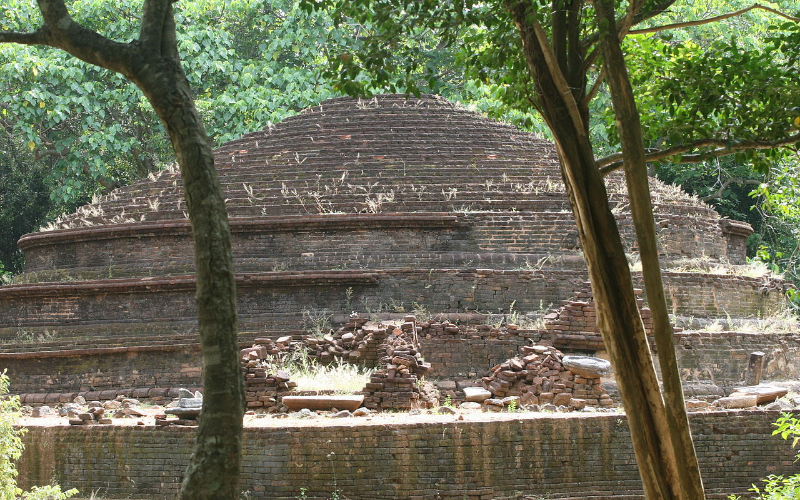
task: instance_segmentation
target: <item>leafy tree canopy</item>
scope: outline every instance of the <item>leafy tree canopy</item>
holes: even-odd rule
[[[121,76],[89,65],[58,51],[42,47],[7,44],[0,47],[0,118],[7,131],[27,146],[36,159],[48,162],[56,199],[64,202],[88,197],[100,186],[110,188],[142,177],[173,157],[159,122],[139,90]],[[316,68],[324,59],[326,50],[345,40],[342,30],[334,29],[324,14],[308,14],[295,8],[290,1],[240,0],[235,1],[205,0],[176,3],[180,50],[185,69],[210,133],[218,144],[263,127],[334,94],[316,75]],[[76,21],[114,40],[136,39],[141,1],[76,0],[68,4]],[[39,24],[39,11],[30,1],[0,8],[0,30],[29,31]]]
[[[0,123],[5,133],[0,142],[0,268],[17,271],[21,264],[15,242],[23,234],[33,231],[45,221],[88,201],[92,195],[146,176],[175,158],[159,120],[139,90],[119,74],[89,65],[62,52],[45,47],[2,43],[0,47]],[[176,3],[180,53],[200,111],[216,145],[269,125],[334,94],[333,88],[319,77],[317,67],[324,62],[328,52],[346,42],[350,28],[335,28],[325,13],[307,14],[287,0],[201,0]],[[74,19],[114,40],[137,39],[142,1],[74,0],[68,4]],[[32,1],[0,5],[0,31],[32,31],[40,24],[40,12]]]
[[[742,0],[686,2],[668,0],[640,2],[644,5],[623,44],[652,171],[666,181],[679,183],[716,206],[723,215],[750,221],[758,232],[751,247],[770,242],[762,256],[782,255],[783,268],[797,267],[787,258],[796,252],[798,238],[791,229],[794,221],[779,204],[797,205],[786,195],[797,192],[787,172],[796,170],[797,143],[800,138],[800,47],[799,2],[791,0],[754,7]],[[478,82],[495,105],[482,109],[494,116],[524,116],[514,122],[537,131],[544,127],[534,111],[538,106],[528,65],[523,56],[522,43],[508,11],[509,2],[399,2],[392,0],[306,1],[302,4],[308,9],[333,6],[338,23],[355,18],[374,27],[338,58],[331,58],[323,73],[347,93],[368,95],[388,84],[413,94],[435,86],[437,72],[429,71],[425,56],[412,41],[419,33],[453,49],[453,58],[467,81]],[[607,171],[621,167],[619,136],[599,52],[593,49],[597,24],[588,1],[576,15],[582,26],[580,43],[587,49],[586,67],[565,70],[588,72],[589,126],[599,167]],[[534,2],[533,15],[551,38],[559,22],[553,13],[561,2]],[[629,2],[620,2],[616,18],[624,19]],[[747,196],[757,186],[756,197]],[[417,73],[417,79],[403,78]],[[554,46],[556,52],[568,49]]]

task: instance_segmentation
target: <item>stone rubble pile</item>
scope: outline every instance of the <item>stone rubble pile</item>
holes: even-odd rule
[[[165,411],[163,416],[156,417],[155,422],[158,426],[176,425],[185,426],[194,426],[198,425],[198,419],[201,414],[203,403],[203,399],[202,395],[199,391],[194,393],[185,389],[180,389],[178,399],[170,403]],[[169,418],[169,416],[173,416],[178,418]]]
[[[407,410],[423,408],[432,408],[438,404],[438,393],[430,383],[421,382],[421,378],[430,370],[430,364],[423,361],[416,338],[416,323],[413,316],[407,316],[398,326],[387,325],[390,332],[379,349],[380,359],[383,366],[373,374],[363,393],[365,397],[364,407],[379,410],[395,409],[400,410]]]
[[[282,396],[290,393],[298,384],[291,381],[287,371],[273,369],[274,363],[282,354],[287,353],[291,347],[289,337],[282,337],[276,342],[266,339],[256,339],[259,344],[240,350],[240,360],[245,383],[246,404],[249,409],[263,409],[271,412],[278,411],[281,405],[280,400]]]
[[[63,417],[67,417],[70,425],[94,425],[98,424],[107,425],[112,424],[112,418],[137,418],[146,415],[136,408],[141,404],[137,399],[120,396],[113,400],[102,402],[96,401],[87,402],[83,397],[77,396],[72,403],[63,404],[56,414]],[[32,416],[45,416],[56,415],[55,411],[46,406],[33,409]]]
[[[545,345],[535,345],[522,347],[522,357],[512,358],[492,368],[488,376],[482,379],[483,387],[492,394],[492,399],[501,399],[519,396],[518,403],[522,405],[544,405],[549,404],[577,409],[587,406],[613,407],[613,401],[601,386],[600,377],[610,366],[607,361],[596,358],[573,356],[566,356],[554,347]]]
[[[87,410],[76,414],[75,417],[69,419],[69,425],[89,425],[102,424],[107,425],[113,423],[110,418],[105,417],[105,409],[102,405],[91,404]]]
[[[551,341],[556,347],[586,350],[604,350],[605,348],[602,336],[596,324],[596,307],[590,285],[587,281],[581,290],[577,291],[570,300],[563,301],[560,308],[545,315],[545,330]],[[647,335],[652,335],[652,320],[651,311],[644,304],[641,289],[634,289],[636,299]]]
[[[391,325],[378,324],[372,323],[368,324],[367,318],[352,315],[349,322],[337,331],[318,338],[311,336],[304,339],[310,356],[316,358],[321,364],[327,364],[338,359],[351,363],[356,363],[368,366],[376,366],[379,361],[378,351],[379,347],[387,335],[388,330],[395,328]]]

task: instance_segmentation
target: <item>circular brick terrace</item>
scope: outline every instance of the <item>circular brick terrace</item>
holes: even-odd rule
[[[524,313],[558,305],[584,284],[585,269],[553,145],[530,134],[486,118],[432,95],[414,99],[391,95],[364,101],[342,98],[327,101],[275,126],[228,143],[214,152],[231,217],[242,336],[244,342],[258,335],[279,335],[301,328],[304,310],[336,315],[420,306],[435,314]],[[108,348],[108,370],[122,357],[143,361],[143,349],[171,342],[183,349],[185,361],[196,354],[192,243],[178,173],[167,171],[118,190],[60,220],[56,229],[24,236],[19,242],[26,255],[26,270],[13,285],[0,288],[0,357],[31,378],[47,365],[65,380],[76,376],[81,366],[69,352],[90,349],[98,360]],[[664,260],[701,257],[711,261],[741,261],[749,225],[721,220],[715,211],[672,188],[651,180]],[[666,277],[673,312],[684,315],[737,317],[764,314],[782,301],[782,281],[675,273]],[[632,227],[620,173],[607,180],[611,203],[628,246],[635,252]],[[153,348],[154,371],[164,373],[169,356]],[[123,381],[128,370],[102,378],[104,390]],[[24,361],[9,356],[40,352],[42,356]],[[112,350],[133,348],[132,355]],[[82,379],[78,387],[93,385]]]
[[[644,498],[624,414],[548,413],[487,414],[463,412],[459,415],[423,415],[414,417],[400,414],[370,418],[300,420],[248,419],[245,427],[241,488],[255,498],[294,500],[305,487],[309,498],[329,498],[335,490],[351,500],[411,500],[450,499],[488,500],[514,498],[618,500]],[[194,428],[125,425],[95,426],[38,425],[33,420],[24,439],[26,450],[19,464],[21,487],[50,483],[55,476],[64,487],[74,487],[108,498],[174,499],[193,446]],[[796,473],[792,445],[771,434],[772,424],[780,412],[759,410],[697,413],[689,417],[708,498],[726,498],[730,494],[743,494],[766,475]]]

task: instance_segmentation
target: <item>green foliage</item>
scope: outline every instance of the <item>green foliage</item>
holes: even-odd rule
[[[146,175],[174,157],[161,125],[139,90],[122,76],[86,64],[61,51],[5,43],[0,46],[0,120],[8,132],[49,165],[54,198],[65,202],[93,195],[99,189],[108,189]],[[288,0],[205,0],[175,3],[179,45],[184,66],[208,130],[218,144],[266,126],[334,94],[333,90],[317,76],[317,67],[323,63],[329,46],[348,40],[347,30],[336,29],[324,13],[306,14]],[[74,19],[114,40],[127,41],[138,37],[138,19],[133,15],[141,10],[141,1],[77,0],[69,3]],[[39,15],[35,2],[17,2],[13,8],[0,8],[0,29],[34,31]]]
[[[644,128],[647,133],[646,141],[655,146],[660,143],[683,144],[707,138],[713,138],[732,144],[749,141],[769,141],[788,137],[797,131],[793,120],[800,115],[800,80],[797,76],[796,55],[799,48],[795,40],[800,32],[796,22],[773,26],[775,34],[764,39],[766,46],[757,48],[746,46],[739,37],[723,38],[704,46],[692,40],[678,42],[640,35],[627,37],[625,46],[629,54],[628,61]],[[776,159],[786,156],[782,149],[745,150],[735,155],[736,162],[752,165],[756,170],[765,172]]]
[[[794,446],[795,449],[800,441],[800,420],[789,413],[784,413],[775,423],[776,428],[771,435],[780,435],[782,439],[786,440],[791,439],[793,448]],[[797,457],[800,458],[800,452]]]
[[[800,474],[786,477],[782,475],[770,475],[763,481],[764,485],[760,487],[754,485],[750,490],[756,494],[758,500],[794,500],[800,497]],[[780,435],[782,439],[791,440],[793,447],[797,447],[798,442],[800,442],[800,420],[789,413],[784,413],[774,424],[777,428],[773,431],[773,435]],[[729,500],[737,500],[739,497],[731,495]]]
[[[773,141],[796,134],[800,128],[800,79],[798,71],[800,48],[800,25],[759,9],[719,23],[626,38],[625,48],[648,147],[657,148],[709,138],[719,139],[730,145],[750,141]],[[747,149],[733,155],[695,163],[681,163],[685,158],[679,155],[655,164],[656,176],[669,183],[676,183],[712,204],[723,216],[749,222],[756,230],[749,242],[749,253],[800,286],[800,235],[799,190],[797,186],[798,162],[792,149]],[[718,15],[752,5],[744,1],[726,2],[707,0],[703,2],[678,2],[650,24],[658,25]],[[618,141],[611,111],[605,110],[604,119],[608,140],[614,145]],[[791,0],[771,7],[799,10],[800,2]],[[708,152],[720,146],[716,145],[694,150],[692,154]]]
[[[71,489],[65,492],[61,490],[60,486],[52,485],[32,488],[30,492],[24,492],[18,487],[16,482],[17,472],[15,462],[21,457],[23,450],[23,444],[21,439],[27,429],[16,427],[20,414],[20,402],[18,396],[8,396],[9,379],[3,371],[0,375],[0,500],[16,500],[20,497],[24,500],[64,500],[78,494],[78,489]]]
[[[77,494],[78,490],[73,488],[67,491],[62,491],[61,487],[57,485],[49,485],[41,487],[35,486],[28,492],[24,492],[21,497],[21,500],[65,500]]]
[[[530,79],[525,61],[521,56],[519,38],[514,31],[506,29],[510,22],[505,9],[499,3],[411,1],[377,0],[334,1],[330,0],[301,0],[300,6],[308,12],[330,12],[336,26],[357,26],[355,36],[346,46],[333,47],[321,74],[336,91],[350,95],[370,96],[376,93],[395,92],[411,94],[435,93],[456,101],[467,103],[479,111],[543,135],[549,135],[549,131],[529,100]]]
[[[22,262],[16,243],[19,237],[34,230],[42,224],[48,216],[74,207],[74,205],[66,205],[55,203],[50,199],[51,184],[47,180],[50,173],[50,168],[46,161],[37,160],[27,146],[13,136],[3,135],[0,139],[0,283],[5,272],[16,272],[20,270]]]
[[[16,481],[17,471],[14,462],[21,457],[23,446],[21,438],[24,431],[15,427],[19,417],[20,402],[18,397],[8,396],[9,381],[4,371],[0,376],[0,500],[16,500],[17,496],[21,494],[21,490],[17,486]]]

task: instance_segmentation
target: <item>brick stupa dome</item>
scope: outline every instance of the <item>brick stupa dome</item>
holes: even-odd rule
[[[214,152],[231,219],[243,346],[255,336],[286,334],[316,315],[342,319],[352,311],[364,313],[424,309],[432,313],[463,314],[536,311],[569,299],[587,278],[553,144],[437,97],[388,95],[366,100],[330,99],[274,126],[227,143]],[[77,345],[101,348],[187,346],[185,356],[196,356],[191,239],[178,173],[169,170],[117,190],[59,220],[48,230],[24,236],[19,243],[26,255],[26,268],[15,284],[0,288],[0,337],[6,341],[6,352],[62,351]],[[743,263],[748,224],[721,219],[714,210],[674,188],[651,179],[664,262],[700,257],[710,262]],[[683,273],[666,273],[672,309],[677,315],[756,315],[769,304],[782,300],[780,285],[758,293],[764,283],[732,277],[723,287],[742,292],[730,300],[680,291],[692,280]],[[606,182],[627,247],[635,254],[632,225],[620,173]],[[43,340],[35,345],[19,340],[27,334]]]

